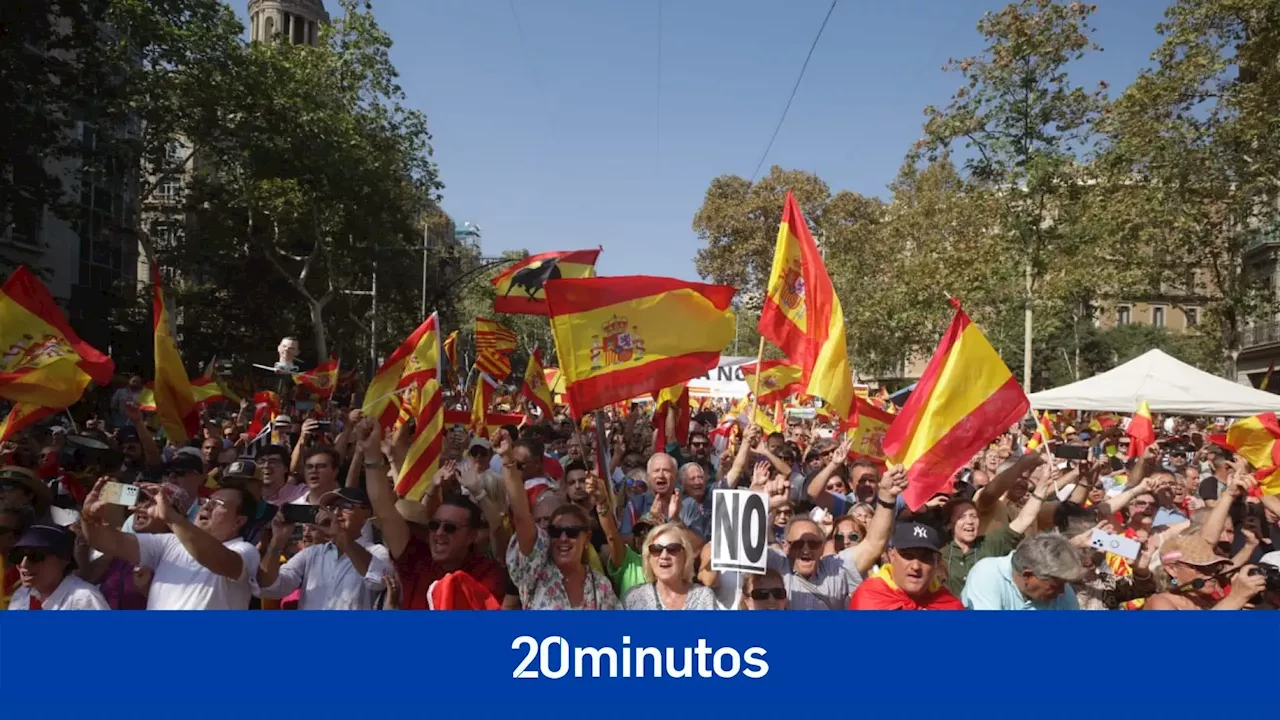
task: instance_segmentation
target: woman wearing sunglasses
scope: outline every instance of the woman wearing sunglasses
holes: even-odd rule
[[[785,610],[787,606],[787,594],[784,578],[777,570],[770,569],[761,575],[747,575],[743,582],[742,597],[740,609],[753,610]]]
[[[507,551],[506,560],[512,582],[518,589],[524,608],[528,610],[567,609],[619,609],[619,603],[609,579],[591,568],[587,558],[591,534],[589,518],[583,508],[567,502],[552,512],[544,530],[535,521],[519,467],[532,457],[531,448],[522,443],[513,443],[507,431],[501,430],[494,444],[494,452],[502,461],[506,491],[510,503],[511,521],[515,535]]]
[[[857,519],[851,516],[845,516],[837,519],[831,536],[832,554],[838,553],[846,548],[858,545],[866,535],[865,526]]]
[[[632,588],[624,599],[624,608],[630,610],[712,610],[716,608],[714,591],[704,586],[693,584],[696,554],[685,530],[676,523],[664,523],[654,528],[648,533],[642,552],[644,571],[649,582]]]

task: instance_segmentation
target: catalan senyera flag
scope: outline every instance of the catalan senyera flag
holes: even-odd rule
[[[515,333],[493,320],[478,317],[475,321],[475,342],[477,357],[475,365],[477,369],[498,379],[503,379],[511,374],[512,368],[509,354],[517,348],[517,338]]]
[[[982,333],[962,309],[958,301],[951,299],[956,314],[912,393],[884,436],[883,447],[889,460],[906,465],[909,484],[903,496],[911,511],[917,510],[941,489],[949,485],[955,472],[995,438],[1020,420],[1028,411],[1030,403],[1023,389]]]
[[[164,303],[161,279],[158,266],[151,267],[153,287],[153,319],[155,366],[155,379],[154,386],[156,413],[168,439],[179,444],[186,444],[199,433],[199,410],[192,387],[170,328],[168,313]]]
[[[450,369],[456,374],[458,366],[457,359],[457,342],[460,330],[454,330],[442,341],[442,349],[444,357],[447,362]]]
[[[673,441],[684,447],[688,445],[691,414],[691,406],[689,400],[689,390],[686,382],[661,389],[655,397],[656,408],[652,420],[652,425],[655,431],[656,445],[663,452],[667,444]],[[666,436],[666,417],[670,407],[676,407],[677,417],[675,425],[676,438],[672,439]]]
[[[441,344],[438,316],[433,311],[397,348],[387,359],[375,374],[366,390],[362,411],[365,416],[376,418],[384,430],[390,428],[398,419],[402,403],[398,396],[415,384],[420,388],[430,379],[440,380]]]
[[[1146,400],[1142,400],[1137,411],[1131,419],[1125,431],[1131,441],[1129,452],[1129,458],[1141,458],[1146,449],[1157,441],[1151,411]]]
[[[520,391],[525,398],[538,407],[544,419],[550,419],[553,415],[553,398],[545,380],[545,371],[542,364],[540,351],[536,350],[531,354]]]
[[[859,397],[854,400],[854,411],[849,421],[855,424],[845,432],[846,436],[851,440],[851,457],[868,460],[882,467],[887,465],[883,442],[885,436],[895,416],[877,407],[867,399]]]
[[[745,381],[752,392],[756,394],[756,401],[761,404],[771,404],[803,390],[803,369],[784,360],[763,360],[757,369],[757,363],[750,363],[741,367]]]
[[[439,383],[435,378],[426,380],[420,391],[422,409],[416,417],[415,434],[402,465],[396,483],[396,493],[410,500],[419,501],[429,491],[432,480],[439,469],[443,451],[445,435],[445,414],[443,404],[443,393]]]
[[[475,385],[471,402],[469,430],[477,437],[489,437],[491,433],[487,420],[488,416],[488,408],[491,406],[498,382],[484,372],[480,372]]]
[[[1229,427],[1225,436],[1211,436],[1207,439],[1228,449],[1247,460],[1255,469],[1254,476],[1258,481],[1262,493],[1268,495],[1280,495],[1280,473],[1275,472],[1280,465],[1280,421],[1275,413],[1269,412],[1236,421]]]
[[[589,278],[595,276],[595,265],[602,249],[546,252],[531,256],[513,264],[492,280],[496,293],[494,304],[495,312],[515,314],[549,315],[548,308],[545,298],[544,287],[547,280],[567,278]]]
[[[69,325],[65,315],[42,282],[25,267],[19,267],[0,288],[0,370],[0,397],[35,407],[63,409],[79,401],[90,381],[103,386],[110,383],[114,370],[113,361],[80,339]],[[30,417],[30,413],[22,412],[21,417]]]
[[[0,424],[0,443],[7,441],[18,432],[27,427],[57,413],[58,409],[18,402],[14,404],[10,412]]]
[[[788,190],[776,244],[772,268],[758,329],[763,336],[782,350],[792,361],[803,369],[806,393],[820,398],[839,412],[847,412],[851,405],[854,391],[846,346],[843,312],[822,258],[794,195]]]
[[[545,290],[550,310],[550,320],[570,407],[577,417],[621,400],[642,396],[707,373],[719,363],[720,351],[734,338],[734,314],[730,306],[735,291],[732,287],[645,276],[550,280]]]
[[[1047,421],[1048,413],[1046,412],[1041,414],[1037,418],[1037,425],[1035,430],[1025,446],[1028,451],[1035,450],[1046,443],[1053,439],[1053,435],[1052,430]]]
[[[339,373],[339,361],[337,357],[331,355],[329,359],[312,370],[293,374],[293,380],[295,384],[308,390],[313,396],[323,400],[329,399],[335,390]]]

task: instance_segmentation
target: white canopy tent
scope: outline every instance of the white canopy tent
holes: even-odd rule
[[[1157,350],[1152,350],[1124,364],[1094,377],[1053,389],[1031,394],[1030,401],[1034,409],[1072,409],[1088,411],[1134,412],[1142,400],[1146,400],[1152,412],[1179,415],[1244,417],[1270,411],[1280,411],[1280,396],[1245,386],[1200,370]]]

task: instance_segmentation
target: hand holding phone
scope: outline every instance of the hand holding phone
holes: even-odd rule
[[[140,488],[136,485],[127,484],[114,481],[110,481],[104,484],[100,494],[100,501],[129,508],[135,506],[139,498]]]
[[[1093,530],[1090,540],[1090,546],[1096,549],[1118,555],[1131,561],[1137,559],[1141,550],[1141,544],[1132,539],[1099,530]]]
[[[301,524],[315,524],[316,516],[319,510],[319,506],[309,505],[287,504],[282,506],[281,511],[281,516],[286,523]]]

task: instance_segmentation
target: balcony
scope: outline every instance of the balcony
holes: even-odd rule
[[[1280,343],[1280,322],[1273,322],[1258,324],[1246,329],[1244,333],[1243,342],[1244,349],[1255,348],[1255,347]]]
[[[1245,254],[1251,254],[1261,249],[1280,246],[1280,220],[1274,220],[1267,225],[1250,231],[1250,238],[1245,247]]]

